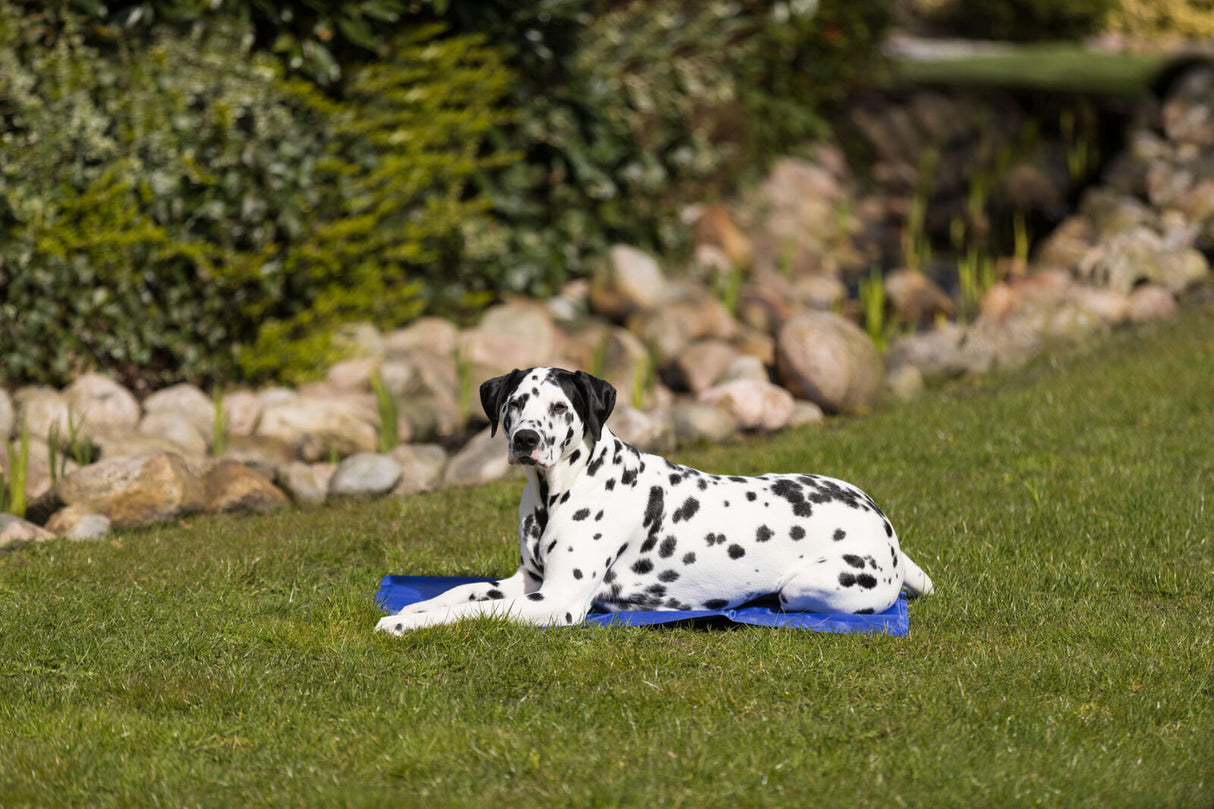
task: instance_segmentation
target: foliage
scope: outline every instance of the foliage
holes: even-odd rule
[[[937,10],[934,16],[960,34],[985,39],[1025,41],[1067,40],[1097,33],[1102,30],[1106,18],[1119,4],[1121,0],[1072,0],[1062,3],[1051,0],[955,0]]]
[[[1116,8],[1108,15],[1108,29],[1135,37],[1149,38],[1175,36],[1197,40],[1208,40],[1214,36],[1214,4],[1209,0],[1120,0]]]

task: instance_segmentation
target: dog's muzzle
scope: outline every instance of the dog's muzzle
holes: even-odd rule
[[[521,429],[511,437],[511,450],[509,460],[513,463],[517,463],[525,465],[537,465],[537,459],[533,456],[540,444],[540,436],[537,431],[529,429]]]

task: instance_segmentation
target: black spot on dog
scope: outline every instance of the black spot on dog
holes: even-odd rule
[[[609,584],[615,581],[616,575],[614,571],[607,571],[604,576],[603,580],[605,584]]]
[[[803,539],[805,535],[805,531],[803,527],[795,524],[790,530],[790,537],[795,541]]]
[[[595,515],[594,520],[597,521],[601,521],[604,515],[604,511],[601,510]]]
[[[835,530],[833,536],[833,540],[837,542],[842,540],[846,538],[846,533],[841,527]]]
[[[739,483],[744,483],[749,482],[747,478],[739,476],[730,476],[728,479],[734,482]]]
[[[861,573],[856,578],[856,582],[862,587],[866,589],[871,589],[877,586],[877,579],[868,573]]]
[[[583,508],[576,511],[572,516],[573,521],[580,521],[586,519],[590,514],[590,510],[587,508]]]
[[[775,533],[766,525],[760,525],[756,532],[756,542],[762,543],[770,540]]]
[[[592,538],[594,540],[598,540],[602,538],[602,534],[600,533],[595,533]]]
[[[622,485],[636,487],[637,471],[635,468],[630,470],[625,470],[620,478],[620,482]]]
[[[641,575],[646,574],[652,571],[654,567],[653,562],[647,558],[640,558],[632,566],[632,571]]]
[[[855,614],[867,615],[875,613],[874,612],[873,608],[866,608],[857,610]]]
[[[884,526],[887,537],[893,537],[894,533],[891,523],[886,519],[884,522]]]
[[[786,479],[780,479],[770,488],[773,494],[789,502],[792,507],[794,514],[798,517],[807,518],[812,515],[812,506],[806,501],[803,489],[795,483]]]
[[[528,600],[535,602],[544,600],[544,594],[537,592],[535,592],[527,595]]]
[[[696,560],[696,556],[694,552],[689,552],[683,556],[682,559],[683,564],[688,565],[695,563]]]
[[[491,589],[485,593],[487,599],[496,600],[505,598],[504,593],[499,590],[495,589]]]
[[[607,491],[611,491],[615,488],[616,482],[615,478],[610,478],[604,483],[604,487]]]
[[[847,572],[841,572],[838,579],[840,584],[845,587],[851,587],[856,583],[856,579],[855,575]]]
[[[560,504],[564,504],[570,499],[571,495],[571,491],[566,491],[561,497],[559,501]]]
[[[748,501],[753,502],[757,499],[756,493],[752,491],[746,492],[746,497]]]
[[[677,474],[671,474],[669,477],[669,482],[671,486],[676,485],[682,481],[682,476]]]
[[[600,469],[606,459],[607,455],[605,447],[599,454],[598,457],[593,457],[587,467],[586,471],[587,477],[594,477]]]
[[[581,450],[579,449],[573,452],[569,457],[569,463],[575,463],[581,456]]]
[[[574,578],[579,580],[583,578],[583,574],[581,570],[575,568],[573,571]]]
[[[664,585],[660,584],[653,584],[646,588],[647,593],[654,597],[661,598],[666,594],[666,589]]]
[[[715,610],[722,609],[728,606],[728,601],[724,599],[711,599],[704,602],[704,607],[708,609]]]
[[[717,544],[721,544],[726,541],[726,537],[722,534],[718,534],[709,532],[706,536],[705,539],[709,547]]]
[[[662,558],[668,558],[674,554],[677,543],[675,536],[667,536],[662,542],[659,551],[659,556]]]
[[[730,558],[734,559],[738,559],[746,555],[746,550],[740,545],[735,543],[729,546],[728,551]]]
[[[645,553],[651,552],[657,544],[658,540],[657,536],[653,534],[650,534],[640,547],[640,552]]]
[[[572,624],[573,622],[572,614],[568,612],[565,615],[565,622],[568,624]]]
[[[689,497],[672,515],[672,522],[677,523],[683,520],[688,520],[696,514],[700,507],[699,501],[693,497]]]
[[[659,580],[666,583],[672,582],[678,579],[680,575],[676,570],[668,569],[659,574]]]
[[[703,478],[697,479],[697,484],[698,488],[702,491],[706,490],[708,487],[708,482]]]
[[[847,554],[842,557],[847,564],[854,568],[864,568],[865,564],[865,560],[858,556],[853,554]]]
[[[650,490],[647,504],[644,514],[643,527],[647,529],[651,535],[660,531],[664,510],[664,492],[661,486],[653,486]]]

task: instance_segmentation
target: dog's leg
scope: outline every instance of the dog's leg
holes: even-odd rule
[[[934,590],[934,586],[929,576],[904,553],[899,550],[899,559],[902,566],[904,579],[903,590],[913,597],[930,595]]]
[[[398,616],[442,611],[458,605],[479,602],[485,602],[490,604],[516,600],[526,595],[528,577],[522,567],[511,577],[495,581],[477,582],[456,586],[431,599],[408,605],[395,614],[387,616],[380,620],[376,628],[380,631],[392,631]]]
[[[845,564],[841,566],[837,560],[822,558],[810,566],[792,574],[778,592],[779,603],[784,610],[823,613],[880,613],[890,608],[897,598],[902,583],[887,573],[858,571]]]

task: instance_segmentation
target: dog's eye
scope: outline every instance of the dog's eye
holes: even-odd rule
[[[521,409],[521,405],[519,401],[515,400],[508,403],[507,409],[510,411],[517,411]]]
[[[552,404],[551,411],[554,414],[561,414],[566,412],[568,408],[566,404],[557,402],[559,403]]]

